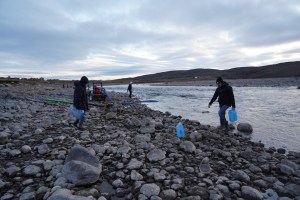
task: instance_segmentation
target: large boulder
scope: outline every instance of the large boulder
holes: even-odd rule
[[[253,131],[253,130],[252,126],[248,123],[239,123],[237,127],[237,130],[241,132],[250,133],[254,132]]]
[[[67,158],[66,159],[65,164],[62,170],[62,176],[68,180],[70,182],[76,185],[85,185],[94,183],[98,180],[100,175],[102,171],[102,166],[99,161],[98,158],[91,154],[89,150],[81,146],[76,146],[71,149],[71,150]]]

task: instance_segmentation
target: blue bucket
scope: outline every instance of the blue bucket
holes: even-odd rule
[[[237,121],[238,118],[237,113],[235,109],[232,109],[228,111],[229,119],[229,121],[233,123]]]

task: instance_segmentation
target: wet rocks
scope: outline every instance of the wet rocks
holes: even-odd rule
[[[239,123],[237,127],[237,130],[241,132],[249,133],[253,132],[253,130],[252,126],[248,123]]]
[[[284,159],[283,159],[280,164],[279,167],[281,172],[285,174],[290,175],[295,174],[295,171],[298,170],[299,167],[300,166],[295,163],[291,161]]]

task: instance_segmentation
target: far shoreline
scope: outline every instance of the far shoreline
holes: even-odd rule
[[[228,83],[232,86],[235,87],[290,87],[295,86],[296,88],[300,86],[300,77],[289,77],[287,78],[271,78],[251,79],[224,79],[224,81]],[[186,81],[177,81],[173,82],[173,81],[168,82],[154,83],[149,83],[150,85],[157,86],[215,86],[215,80],[200,80],[194,79],[196,80]]]
[[[132,81],[134,85],[143,84],[147,84],[153,86],[215,86],[215,79],[205,80],[199,78],[189,79],[163,80],[157,81],[159,80],[153,81],[135,81],[134,78],[130,79],[129,78],[129,82],[122,81],[118,82],[117,80],[115,81],[90,80],[90,84],[103,85],[103,86],[124,85],[128,85]],[[293,87],[300,88],[300,77],[280,77],[278,78],[267,78],[245,79],[229,79],[223,78],[225,82],[229,83],[232,87]],[[75,80],[46,79],[40,78],[6,78],[0,77],[0,84],[27,84],[31,85],[42,84],[60,84],[64,87],[72,87]]]

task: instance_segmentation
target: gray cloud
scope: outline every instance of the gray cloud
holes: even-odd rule
[[[32,0],[2,0],[0,4],[0,76],[40,76],[72,79],[84,73],[96,78],[110,79],[124,77],[130,77],[144,74],[181,69],[204,68],[217,68],[221,69],[245,66],[276,63],[295,60],[299,58],[300,30],[297,25],[300,20],[300,2],[296,0],[275,0],[271,2],[262,0],[242,1],[233,1],[225,0],[209,1],[157,0],[101,1],[65,0],[67,1],[51,0],[40,1]]]

